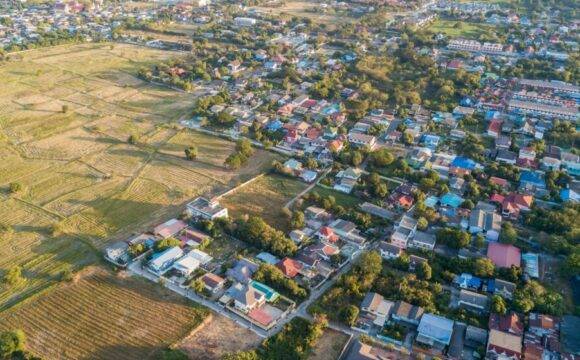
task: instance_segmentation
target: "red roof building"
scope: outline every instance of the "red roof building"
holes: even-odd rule
[[[515,266],[520,267],[521,263],[521,254],[519,248],[509,244],[505,244],[492,242],[488,244],[487,256],[497,267],[504,268],[510,268],[511,266]]]
[[[502,122],[503,121],[499,120],[496,119],[491,121],[489,125],[487,130],[487,134],[495,138],[499,137],[500,133],[501,135]]]
[[[533,202],[533,196],[529,195],[525,195],[516,193],[511,193],[506,196],[500,201],[502,209],[502,215],[513,218],[518,218],[522,211],[529,211],[531,206]],[[491,201],[496,201],[500,199],[500,196],[496,196],[495,193],[492,197]]]
[[[504,315],[493,313],[490,316],[488,324],[489,329],[493,329],[501,331],[520,336],[522,336],[524,332],[524,325],[520,317],[517,313],[513,312],[512,313]]]
[[[318,237],[322,240],[327,241],[331,243],[336,243],[339,239],[338,235],[336,235],[332,229],[327,226],[323,226],[318,232]]]
[[[509,184],[509,182],[505,179],[493,176],[489,178],[490,183],[497,185],[503,188],[507,188]]]
[[[286,257],[276,264],[276,265],[284,274],[286,276],[290,278],[293,278],[298,275],[303,266],[299,261]]]

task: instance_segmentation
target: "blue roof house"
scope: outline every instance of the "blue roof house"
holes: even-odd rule
[[[423,315],[420,323],[418,327],[418,335],[416,339],[417,341],[432,347],[441,348],[449,346],[453,330],[454,321],[440,316],[428,313]]]
[[[457,156],[452,162],[450,165],[452,167],[459,168],[467,170],[474,170],[477,166],[478,164],[473,160],[465,157],[459,156]]]
[[[479,290],[482,285],[482,280],[479,278],[471,274],[467,273],[461,273],[463,274],[457,276],[454,280],[454,283],[458,286],[463,289],[468,289]]]
[[[460,196],[454,193],[449,192],[447,193],[441,197],[440,202],[441,206],[445,206],[454,208],[458,208],[464,201],[464,199]]]
[[[283,127],[283,123],[278,119],[274,119],[276,120],[272,120],[266,127],[267,130],[270,131],[274,132],[282,128]]]
[[[577,192],[572,189],[562,189],[560,192],[560,196],[563,202],[572,202],[576,203],[580,201],[580,196]]]
[[[541,193],[546,191],[546,184],[544,178],[544,173],[537,171],[526,170],[521,173],[520,178],[520,183],[519,188],[523,191],[530,192]]]
[[[424,134],[421,139],[421,143],[426,147],[431,149],[434,150],[436,149],[439,143],[441,138],[439,136],[430,134]]]

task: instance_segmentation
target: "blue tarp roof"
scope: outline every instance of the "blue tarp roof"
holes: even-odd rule
[[[454,193],[446,193],[446,194],[442,196],[440,200],[441,204],[441,206],[449,206],[455,208],[457,208],[463,203],[464,199],[458,195]]]
[[[520,183],[529,183],[534,184],[540,186],[545,186],[545,182],[541,173],[533,171],[528,170],[521,172],[520,179]]]
[[[470,159],[465,157],[458,156],[452,161],[451,166],[453,167],[471,170],[475,169],[475,168],[477,164],[476,162]]]

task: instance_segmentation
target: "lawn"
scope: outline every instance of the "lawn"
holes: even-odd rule
[[[321,186],[316,186],[312,191],[317,193],[321,196],[328,197],[326,196],[331,196],[335,198],[337,204],[342,206],[347,209],[356,208],[358,204],[362,203],[362,200],[361,200],[355,196],[348,194],[343,193],[332,189]]]
[[[279,175],[265,175],[237,189],[220,200],[223,205],[227,207],[230,214],[233,218],[245,215],[255,215],[260,216],[271,225],[282,230],[288,230],[288,219],[283,210],[286,203],[306,188],[308,186],[299,180]]]
[[[135,232],[148,230],[154,225],[180,213],[188,200],[200,194],[211,195],[220,193],[260,173],[277,157],[259,149],[245,167],[236,171],[227,170],[222,163],[235,146],[232,142],[204,134],[181,131],[176,126],[176,121],[189,114],[196,95],[147,84],[135,76],[139,68],[177,55],[177,53],[129,45],[100,43],[54,47],[14,55],[0,67],[0,110],[0,229],[0,277],[13,266],[21,266],[25,280],[14,287],[0,284],[0,311],[56,284],[62,271],[68,269],[76,270],[99,261],[102,249],[109,243],[126,238]],[[183,159],[183,148],[192,143],[199,147],[199,158],[193,162]],[[10,194],[8,188],[15,181],[23,187],[18,193]],[[130,144],[126,141],[130,135],[137,135],[137,144]],[[51,231],[57,225],[59,232]]]
[[[438,19],[429,26],[429,30],[435,33],[442,33],[447,36],[453,38],[459,37],[469,39],[479,39],[481,35],[494,33],[494,26],[486,24],[451,20],[446,20]]]
[[[207,310],[203,309],[181,297],[158,285],[139,278],[130,278],[115,274],[101,268],[89,268],[79,274],[74,281],[60,285],[51,293],[0,314],[0,330],[22,329],[26,333],[28,349],[34,354],[46,359],[140,359],[151,358],[162,349],[179,340],[200,324],[208,314]]]

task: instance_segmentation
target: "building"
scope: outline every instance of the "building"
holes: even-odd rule
[[[257,20],[253,18],[243,17],[235,17],[234,20],[235,25],[245,27],[249,27],[257,24]]]
[[[421,318],[423,316],[424,310],[422,307],[412,305],[406,302],[402,301],[396,301],[394,309],[392,315],[393,320],[413,325],[418,325]]]
[[[387,259],[394,259],[400,257],[403,253],[403,249],[397,246],[387,242],[383,241],[379,243],[378,249],[382,258]]]
[[[227,277],[235,281],[242,283],[246,283],[250,281],[253,274],[258,270],[259,266],[255,263],[247,259],[243,258],[238,260],[234,266],[226,271]]]
[[[518,360],[522,359],[522,337],[493,329],[489,331],[489,337],[486,352],[486,358],[506,360]]]
[[[494,264],[496,266],[500,268],[509,268],[512,266],[520,267],[521,263],[521,256],[519,248],[512,245],[492,242],[488,244],[487,256]]]
[[[514,219],[518,219],[521,212],[528,212],[532,205],[534,199],[532,195],[527,195],[515,193],[511,193],[506,196],[495,194],[491,196],[490,201],[495,202],[500,204],[502,209],[502,216],[507,217]]]
[[[511,312],[505,315],[502,315],[494,313],[491,314],[488,323],[488,328],[516,335],[521,337],[524,333],[524,325],[522,319],[516,312]]]
[[[176,219],[171,219],[164,223],[159,225],[153,229],[154,234],[162,238],[168,238],[174,236],[187,227],[186,223],[180,220]]]
[[[367,293],[360,306],[362,311],[369,313],[375,316],[373,323],[379,326],[383,326],[385,322],[389,317],[392,310],[394,306],[394,303],[390,301],[384,299],[382,295],[372,292]]]
[[[487,296],[474,292],[466,290],[461,290],[460,293],[459,300],[458,304],[462,307],[475,312],[484,312],[488,310],[489,304],[489,300]]]
[[[436,237],[434,234],[430,234],[422,231],[417,231],[414,236],[411,242],[409,243],[409,247],[421,249],[426,250],[433,250],[435,246],[436,242]]]
[[[501,230],[501,223],[502,221],[501,216],[493,211],[489,211],[482,209],[476,208],[471,212],[469,222],[469,229],[470,233],[474,234],[483,233],[488,241],[498,241]]]
[[[226,282],[227,281],[223,278],[215,274],[211,273],[205,273],[201,278],[201,280],[204,284],[205,289],[209,291],[210,293],[214,294],[223,289]]]
[[[453,331],[453,327],[454,321],[434,314],[424,314],[422,317],[418,327],[418,334],[416,340],[417,341],[423,344],[434,347],[442,348],[449,345]]]
[[[516,284],[500,279],[492,279],[488,281],[488,292],[489,292],[495,295],[498,295],[506,299],[511,300],[513,299],[513,296],[516,289]]]
[[[212,200],[211,201],[207,199],[202,197],[198,197],[186,205],[186,211],[188,215],[194,217],[206,220],[213,220],[217,218],[228,218],[228,210],[220,205],[218,201]]]
[[[303,268],[303,264],[296,260],[286,257],[276,264],[276,267],[278,267],[286,277],[293,278],[297,276]]]
[[[169,269],[177,259],[181,258],[184,254],[181,248],[177,247],[172,247],[167,249],[160,253],[155,254],[149,263],[148,267],[150,271],[157,275],[161,275]]]
[[[231,298],[234,300],[234,304],[235,308],[245,313],[260,307],[267,301],[264,294],[256,290],[251,286],[247,284],[244,285],[240,284],[236,284],[231,294]]]
[[[417,228],[418,221],[415,219],[407,215],[404,215],[399,222],[395,227],[395,232],[392,234],[390,239],[392,244],[401,248],[404,249],[407,247],[408,243],[414,236],[416,232]]]
[[[199,260],[189,254],[188,254],[176,260],[171,267],[182,275],[182,276],[187,277],[192,274],[195,270],[199,268],[200,264]]]
[[[129,260],[128,251],[130,246],[125,242],[116,242],[109,246],[105,250],[105,258],[115,263],[124,264]]]

